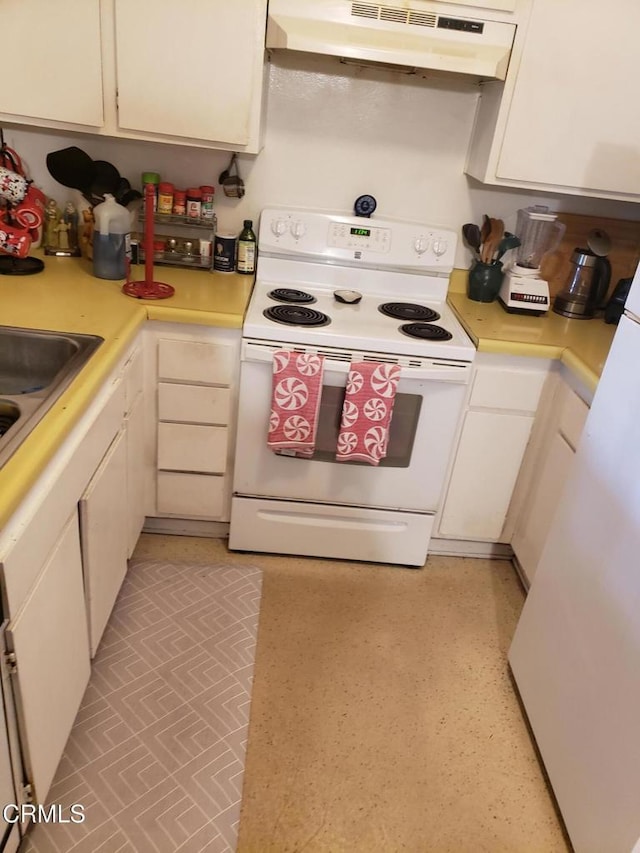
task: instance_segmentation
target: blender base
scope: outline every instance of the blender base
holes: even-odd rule
[[[548,311],[542,310],[514,307],[510,306],[505,303],[499,295],[498,297],[498,301],[501,306],[507,313],[531,316],[542,316]]]

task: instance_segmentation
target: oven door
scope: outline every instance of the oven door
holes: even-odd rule
[[[363,507],[384,508],[434,513],[439,509],[446,476],[471,376],[471,363],[366,354],[366,360],[400,363],[402,369],[391,420],[387,457],[377,466],[361,463],[335,462],[335,451],[347,377],[351,360],[364,360],[364,355],[335,350],[325,352],[325,366],[315,455],[310,459],[275,453],[266,446],[271,400],[273,354],[283,347],[245,340],[242,348],[238,425],[233,494]],[[290,347],[297,352],[308,351],[305,347]]]

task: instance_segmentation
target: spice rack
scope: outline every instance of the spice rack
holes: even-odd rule
[[[171,228],[173,233],[158,231],[154,234],[154,243],[163,242],[165,248],[154,250],[154,264],[161,265],[210,270],[213,268],[213,243],[216,226],[216,216],[211,219],[198,219],[184,215],[165,214],[155,213],[153,218],[154,224],[165,228]],[[132,236],[138,239],[138,263],[144,263],[145,259],[142,234]],[[200,239],[206,239],[210,243],[208,256],[200,255],[199,244]],[[191,253],[186,252],[184,247],[188,243],[192,243],[193,249]],[[146,219],[141,211],[138,219],[143,225]],[[170,248],[169,240],[175,240],[175,249]],[[178,233],[173,232],[174,227],[179,229]],[[194,236],[190,235],[191,230]]]

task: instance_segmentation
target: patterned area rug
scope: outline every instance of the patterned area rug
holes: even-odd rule
[[[84,805],[85,823],[33,825],[22,848],[25,853],[217,853],[236,849],[262,579],[262,572],[254,567],[171,563],[154,560],[133,560],[97,654],[88,688],[47,801],[61,806],[68,817],[71,804]]]

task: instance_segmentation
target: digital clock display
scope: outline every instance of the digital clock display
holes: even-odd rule
[[[353,227],[349,229],[351,235],[358,236],[369,237],[372,231],[369,229],[358,227]]]

